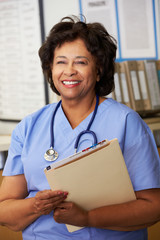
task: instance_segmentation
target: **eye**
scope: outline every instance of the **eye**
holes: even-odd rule
[[[77,61],[74,63],[82,65],[86,65],[87,63],[88,62],[84,61],[80,60],[82,61]]]
[[[60,60],[62,61],[57,61],[57,64],[65,64],[65,61],[64,61]]]

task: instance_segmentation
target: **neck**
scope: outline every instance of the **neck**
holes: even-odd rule
[[[87,99],[79,101],[74,101],[72,100],[68,101],[64,101],[62,98],[62,107],[65,114],[67,118],[70,123],[70,124],[73,129],[77,127],[92,111],[93,113],[96,103],[96,95],[94,94],[93,96]]]

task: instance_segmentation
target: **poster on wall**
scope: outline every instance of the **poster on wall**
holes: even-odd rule
[[[112,35],[117,41],[118,47],[117,60],[144,59],[158,59],[157,40],[156,28],[155,5],[155,0],[133,0],[79,0],[80,12],[82,14],[86,17],[87,22],[93,22],[97,21],[102,23],[106,28],[110,35]]]
[[[42,43],[41,25],[40,18],[40,1],[36,0],[0,0],[0,65],[0,120],[20,120],[29,114],[44,106],[46,103],[45,85],[40,62],[38,54],[38,50]]]
[[[156,44],[155,37],[156,39],[155,32],[155,16],[153,6],[153,1],[151,0],[140,0],[142,1],[136,0],[133,1],[129,0],[120,0],[118,2],[119,24],[120,32],[121,46],[122,58],[131,58],[129,57],[138,58],[152,58],[156,57]]]
[[[117,23],[116,16],[116,12],[115,1],[111,0],[95,1],[88,0],[86,1],[81,1],[81,7],[82,12],[81,12],[86,18],[87,22],[98,22],[102,23],[110,35],[114,37],[117,41],[118,40]],[[119,58],[119,51],[117,51],[117,58]]]

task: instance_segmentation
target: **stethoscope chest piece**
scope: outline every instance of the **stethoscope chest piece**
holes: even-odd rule
[[[55,161],[58,157],[58,153],[52,148],[54,147],[50,147],[50,149],[48,149],[44,155],[45,160],[50,161]]]

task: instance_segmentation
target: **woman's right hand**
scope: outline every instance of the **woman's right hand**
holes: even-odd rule
[[[24,229],[39,217],[44,214],[49,214],[56,207],[66,199],[68,193],[64,191],[56,191],[46,190],[38,192],[35,197],[27,198],[28,194],[27,183],[24,175],[22,173],[21,175],[9,176],[4,177],[2,183],[0,187],[0,225],[5,226],[9,228],[14,231],[21,231]]]
[[[34,208],[35,213],[41,215],[46,215],[50,213],[53,210],[62,202],[67,198],[68,192],[59,191],[45,190],[43,191],[39,191],[36,195],[35,197]]]

